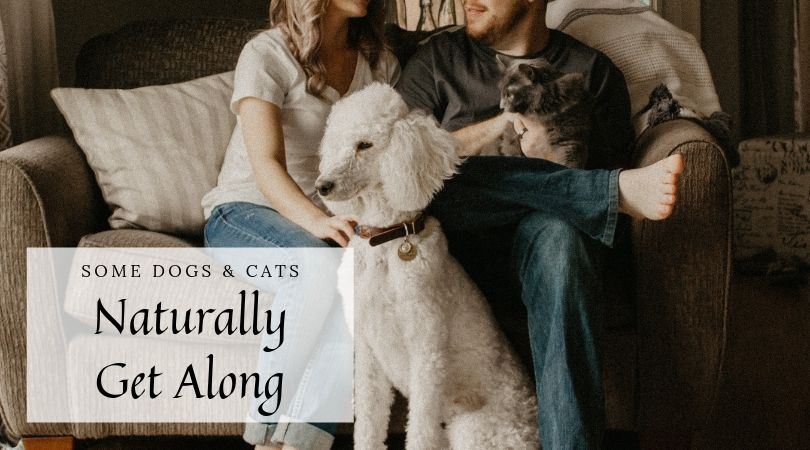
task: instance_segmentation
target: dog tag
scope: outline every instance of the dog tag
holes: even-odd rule
[[[400,246],[398,249],[398,255],[401,260],[406,261],[410,261],[414,259],[417,254],[417,250],[415,246],[406,239]]]

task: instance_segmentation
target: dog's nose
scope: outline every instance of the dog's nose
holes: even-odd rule
[[[318,181],[315,186],[318,193],[322,196],[326,196],[332,191],[334,187],[334,183],[330,181]]]

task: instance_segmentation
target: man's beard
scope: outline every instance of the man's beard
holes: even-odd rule
[[[528,5],[521,3],[516,6],[509,16],[501,18],[497,17],[491,17],[481,28],[483,29],[474,31],[467,25],[466,30],[469,37],[485,46],[491,46],[496,43],[509,33],[526,15],[528,12]]]

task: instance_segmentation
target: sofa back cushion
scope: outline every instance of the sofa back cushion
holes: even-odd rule
[[[76,86],[85,88],[128,89],[146,86],[177,83],[233,70],[243,46],[254,34],[266,26],[265,22],[231,19],[174,19],[141,21],[131,23],[114,32],[94,37],[83,46],[76,63]]]
[[[266,22],[235,19],[208,18],[204,19],[170,19],[133,22],[112,33],[95,37],[84,45],[77,60],[76,87],[128,89],[146,86],[177,83],[233,70],[244,44],[267,26]],[[429,34],[403,30],[394,25],[389,25],[385,31],[390,45],[402,65],[416,49],[417,44]]]

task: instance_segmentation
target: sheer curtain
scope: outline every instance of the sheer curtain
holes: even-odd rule
[[[51,0],[0,0],[0,19],[3,31],[0,35],[0,46],[5,49],[5,70],[0,69],[0,97],[4,88],[7,95],[8,115],[14,145],[58,131],[61,127],[58,113],[49,96],[49,90],[58,85],[58,69],[56,56],[55,35]],[[0,124],[0,137],[4,127]]]
[[[741,16],[741,90],[742,96],[741,119],[741,131],[743,139],[758,136],[770,136],[796,133],[795,106],[799,76],[794,71],[794,32],[796,24],[796,16],[797,0],[776,0],[769,2],[758,0],[745,0],[740,3]],[[795,50],[802,53],[802,47]],[[801,5],[806,0],[798,0]],[[803,41],[802,46],[809,45]]]
[[[810,133],[810,4],[802,0],[794,0],[794,7],[795,25],[794,48],[795,103],[795,119],[798,133]]]

